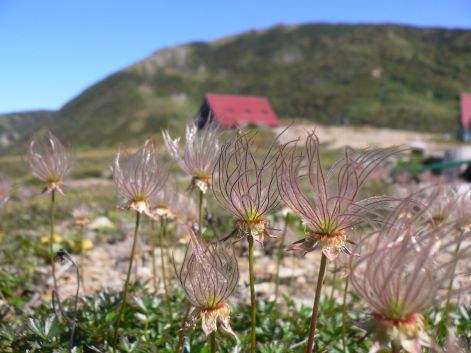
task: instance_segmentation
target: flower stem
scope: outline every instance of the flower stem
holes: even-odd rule
[[[84,271],[84,225],[80,223],[79,228],[79,232],[80,252],[80,259],[79,266],[80,280],[82,287],[82,291],[85,292]]]
[[[151,232],[150,237],[151,249],[152,269],[152,276],[154,293],[157,293],[158,289],[157,282],[157,275],[156,260],[155,251],[157,246],[156,242],[155,225],[155,221],[151,219]]]
[[[247,240],[248,238],[249,250],[249,277],[250,283],[251,305],[251,346],[250,353],[255,353],[256,349],[256,301],[254,283],[254,239],[252,235],[248,235]]]
[[[183,348],[184,338],[184,330],[180,330],[179,333],[179,339],[175,353],[180,353],[182,348]],[[188,319],[189,314],[191,309],[191,304],[192,303],[188,302],[187,306],[183,320],[183,327],[184,327]]]
[[[281,263],[281,261],[283,258],[283,250],[288,224],[289,214],[287,213],[285,217],[283,230],[280,238],[280,242],[277,254],[276,270],[275,277],[275,298],[274,300],[276,304],[278,298],[279,292],[279,271]]]
[[[347,353],[346,340],[346,333],[347,313],[347,306],[346,302],[347,298],[349,283],[349,279],[347,276],[345,283],[344,291],[343,296],[342,311],[343,309],[342,318],[342,339],[343,353]]]
[[[450,279],[448,287],[447,296],[445,307],[444,317],[445,323],[446,327],[449,319],[450,304],[453,287],[454,277],[456,271],[457,261],[458,260],[455,260],[452,267]],[[463,233],[461,233],[460,239],[457,244],[454,253],[454,259],[458,259],[457,258],[460,250],[462,237]]]
[[[210,352],[212,353],[216,353],[216,339],[215,332],[212,332],[210,335]]]
[[[203,201],[204,195],[202,191],[200,189],[199,192],[199,198],[198,221],[198,234],[199,238],[201,238],[203,231]]]
[[[328,313],[330,316],[333,312],[334,311],[335,299],[334,300],[335,289],[337,277],[337,273],[335,270],[332,277],[331,291],[329,299],[329,308]]]
[[[140,213],[136,211],[136,217],[135,230],[133,238],[131,253],[128,268],[126,279],[123,290],[123,296],[120,307],[119,311],[118,316],[115,323],[113,343],[113,350],[116,351],[116,347],[118,339],[118,334],[119,326],[121,319],[126,303],[128,292],[129,283],[131,275],[133,262],[136,246],[139,227],[140,219]]]
[[[315,297],[312,312],[310,323],[308,343],[306,353],[311,353],[312,351],[314,340],[314,336],[317,322],[317,318],[320,304],[320,300],[323,282],[327,263],[327,257],[322,253],[321,261],[316,288]]]
[[[145,346],[148,348],[150,344],[149,329],[149,323],[146,317],[146,320],[144,324],[144,332]]]
[[[400,345],[397,342],[393,341],[391,341],[391,350],[392,348],[391,352],[394,353],[400,353],[401,347],[400,349]]]
[[[159,232],[159,240],[161,252],[161,261],[162,279],[164,287],[165,297],[169,315],[171,321],[173,321],[172,318],[172,312],[170,299],[169,290],[167,285],[167,281],[165,265],[165,258],[164,251],[163,240],[166,236],[166,218],[167,217],[163,216],[160,218],[161,232]]]
[[[51,267],[51,274],[53,282],[53,293],[54,291],[59,298],[58,289],[56,276],[55,265],[55,257],[53,244],[54,244],[55,221],[55,191],[54,188],[51,192],[50,213],[50,227],[49,248],[49,252]],[[53,295],[54,297],[54,292]]]

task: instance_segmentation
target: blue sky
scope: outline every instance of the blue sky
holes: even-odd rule
[[[367,0],[331,0],[327,1],[305,0],[255,0],[219,1],[135,0],[0,0],[0,113],[38,109],[57,109],[84,89],[115,71],[143,58],[159,48],[196,40],[210,40],[256,28],[264,28],[280,23],[293,24],[307,22],[384,23],[397,23],[421,26],[433,26],[459,28],[471,28],[471,0],[403,0],[389,1]]]

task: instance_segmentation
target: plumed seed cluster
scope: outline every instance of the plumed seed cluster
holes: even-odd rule
[[[203,240],[198,240],[193,232],[190,232],[191,238],[190,244],[187,249],[183,263],[179,269],[175,268],[178,279],[188,299],[194,306],[187,323],[187,327],[194,327],[198,320],[202,322],[203,331],[208,335],[216,331],[218,326],[224,331],[235,338],[236,336],[230,325],[230,309],[228,303],[228,299],[233,293],[238,283],[239,275],[237,260],[232,249],[228,246],[222,243],[208,244],[203,245]]]
[[[254,135],[250,135],[245,132],[240,132],[222,145],[219,157],[213,172],[213,183],[212,188],[214,196],[218,204],[234,216],[239,230],[238,236],[244,236],[249,235],[258,236],[260,243],[268,236],[266,217],[279,203],[279,194],[276,181],[277,162],[281,153],[275,147],[276,140],[272,143],[264,154],[261,160],[257,160],[253,146]]]
[[[192,176],[191,188],[198,188],[205,194],[211,182],[211,177],[214,166],[218,160],[220,145],[219,141],[221,134],[220,129],[216,126],[211,125],[202,130],[198,131],[197,124],[193,123],[186,127],[185,144],[182,148],[179,143],[181,138],[171,139],[168,131],[163,132],[164,140],[168,151],[170,155],[188,175]]]
[[[159,192],[165,185],[167,178],[166,171],[161,167],[153,141],[147,140],[139,150],[129,158],[123,167],[121,167],[121,153],[117,153],[113,167],[113,179],[116,185],[117,192],[123,202],[123,207],[127,209],[131,208],[141,213],[144,212],[151,216],[151,210],[157,206],[157,197]]]
[[[215,309],[226,302],[229,297],[233,294],[239,279],[239,274],[237,260],[232,249],[223,243],[209,244],[204,245],[200,244],[202,240],[198,241],[192,232],[191,242],[186,252],[184,260],[180,270],[176,271],[179,282],[193,305],[199,308],[207,310]]]
[[[435,304],[443,302],[447,295],[457,294],[448,290],[449,282],[458,263],[469,259],[471,248],[470,243],[459,247],[468,235],[463,232],[454,237],[443,237],[456,231],[454,223],[431,224],[426,222],[430,214],[429,209],[421,210],[409,199],[402,202],[375,234],[371,249],[354,263],[350,279],[354,289],[371,308],[373,319],[365,326],[375,333],[376,341],[374,346],[379,349],[386,346],[392,341],[409,352],[421,352],[423,347],[432,347],[434,340],[427,334],[423,314]]]
[[[313,250],[320,244],[323,252],[329,260],[335,260],[339,253],[345,253],[351,256],[351,251],[346,247],[349,242],[347,231],[362,224],[371,224],[377,220],[376,210],[383,208],[392,200],[390,197],[378,196],[362,198],[361,190],[370,174],[384,161],[398,152],[395,148],[381,149],[356,152],[347,148],[344,156],[327,169],[323,167],[320,156],[320,144],[317,135],[313,132],[307,136],[304,153],[298,153],[297,144],[288,149],[289,144],[285,146],[287,151],[282,158],[278,172],[278,188],[284,202],[300,216],[310,231],[305,239],[293,244],[292,249],[308,252]],[[306,178],[309,184],[309,192],[304,191],[301,184]]]
[[[62,186],[65,178],[69,173],[73,166],[73,154],[65,148],[58,138],[49,131],[44,135],[39,136],[30,142],[28,153],[28,161],[32,174],[45,183],[44,191],[49,192],[56,190],[63,194]]]

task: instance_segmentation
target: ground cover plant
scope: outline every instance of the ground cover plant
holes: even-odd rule
[[[2,212],[0,270],[0,352],[327,352],[465,352],[471,342],[470,278],[471,240],[471,194],[450,183],[398,192],[392,182],[378,181],[374,173],[389,168],[406,150],[395,148],[354,151],[348,148],[327,161],[322,159],[322,146],[314,131],[306,139],[280,144],[278,137],[267,138],[251,130],[224,132],[209,126],[200,132],[190,123],[184,143],[165,132],[161,146],[148,139],[135,153],[117,153],[109,177],[85,179],[87,183],[68,178],[80,161],[51,133],[33,137],[29,151],[29,167],[40,183],[22,177],[11,181],[3,177],[0,186]],[[112,263],[107,268],[103,257]]]

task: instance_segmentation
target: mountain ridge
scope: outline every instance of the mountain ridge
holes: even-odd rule
[[[49,128],[72,144],[83,147],[112,146],[124,141],[137,140],[166,128],[181,131],[184,122],[195,115],[206,92],[266,95],[281,118],[304,119],[325,124],[346,123],[357,125],[368,125],[436,132],[453,132],[457,129],[459,92],[471,90],[471,31],[464,29],[425,28],[396,25],[381,25],[315,24],[279,25],[261,30],[253,30],[208,42],[194,42],[158,50],[87,88],[46,118],[33,122],[27,132]],[[10,116],[0,120],[0,153],[8,153],[27,140],[22,123]],[[1,144],[5,134],[16,137],[7,145]]]

